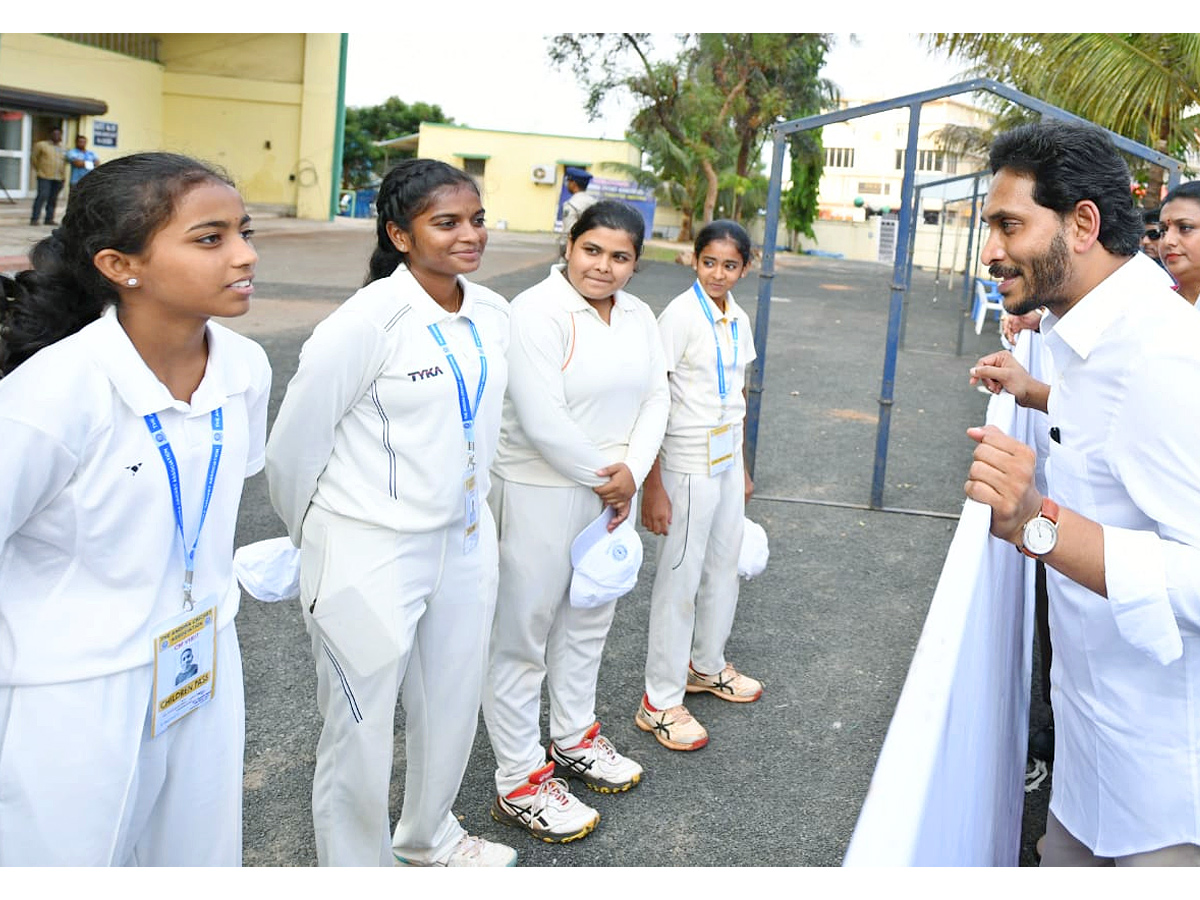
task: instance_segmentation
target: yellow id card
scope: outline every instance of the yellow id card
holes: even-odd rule
[[[154,643],[154,713],[152,719],[152,737],[157,737],[190,713],[207,703],[213,696],[215,688],[216,609],[214,605],[204,609],[192,608],[160,624]]]
[[[732,468],[734,464],[734,430],[732,422],[712,429],[708,433],[708,465],[710,478]]]

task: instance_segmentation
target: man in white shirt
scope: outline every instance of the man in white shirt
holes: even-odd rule
[[[1200,865],[1200,398],[1192,388],[1200,379],[1200,322],[1189,305],[1170,289],[1155,263],[1138,252],[1143,223],[1130,198],[1128,169],[1105,133],[1089,127],[1047,121],[1001,135],[991,150],[992,182],[984,213],[991,230],[982,255],[1013,316],[1048,307],[1040,329],[1055,365],[1051,385],[1036,382],[1004,352],[983,357],[970,374],[994,391],[1009,390],[1020,404],[1047,411],[1050,435],[1045,496],[1035,487],[1035,451],[990,427],[968,429],[978,444],[965,488],[967,496],[992,507],[991,532],[1046,563],[1054,653],[1051,679],[1056,728],[1054,781],[1042,865]]]
[[[586,170],[575,167],[566,167],[564,171],[566,188],[568,196],[562,207],[562,230],[559,242],[559,257],[565,259],[567,243],[571,230],[583,212],[598,199],[586,191],[593,176]]]

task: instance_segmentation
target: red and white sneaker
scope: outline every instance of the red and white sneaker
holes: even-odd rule
[[[503,796],[497,796],[491,809],[491,815],[497,821],[519,828],[548,843],[565,843],[579,839],[593,831],[599,821],[599,814],[570,793],[564,781],[554,777],[555,763],[551,761],[531,774],[526,784]]]
[[[596,721],[585,733],[583,740],[574,747],[561,748],[552,742],[549,751],[550,758],[555,764],[555,775],[561,778],[574,778],[581,781],[591,790],[602,793],[625,792],[638,783],[644,771],[640,764],[618,753],[610,741],[600,733],[600,722]]]

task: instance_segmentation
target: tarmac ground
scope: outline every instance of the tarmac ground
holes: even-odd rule
[[[747,511],[768,533],[771,559],[763,575],[744,583],[728,655],[738,668],[762,680],[766,689],[757,704],[730,704],[705,695],[689,697],[689,708],[710,731],[710,745],[696,753],[669,752],[633,725],[642,686],[654,542],[645,531],[646,559],[635,591],[620,600],[600,671],[597,712],[608,738],[647,769],[643,782],[626,794],[584,796],[602,815],[595,833],[570,845],[547,845],[490,819],[494,762],[482,720],[455,810],[467,831],[517,847],[522,866],[838,866],[842,861],[953,533],[973,446],[964,429],[983,420],[987,398],[967,385],[967,368],[999,343],[993,322],[978,337],[968,322],[961,356],[955,353],[962,313],[961,289],[918,270],[907,298],[905,341],[898,358],[883,506],[906,513],[868,510],[892,273],[887,265],[780,254],[774,284],[753,497]],[[258,866],[315,865],[310,796],[319,721],[311,651],[298,604],[261,604],[244,595],[238,625],[243,654],[247,713],[244,831],[245,863]],[[271,422],[311,329],[360,285],[375,237],[372,223],[354,219],[323,223],[265,217],[254,222],[260,259],[251,313],[225,323],[262,343],[274,367]],[[477,280],[509,298],[543,278],[555,254],[554,235],[493,231]],[[237,545],[282,535],[261,473],[247,481],[239,518]],[[691,270],[672,263],[643,261],[629,288],[656,311],[691,283]],[[31,240],[49,229],[27,226],[28,200],[21,209],[0,209],[0,270],[18,268]],[[1021,864],[1037,864],[1032,845],[1043,829],[1049,781],[1028,797]],[[398,817],[403,795],[403,710],[398,708],[391,812]],[[735,294],[753,319],[759,278],[753,269]]]

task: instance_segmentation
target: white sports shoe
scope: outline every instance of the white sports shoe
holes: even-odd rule
[[[482,838],[465,834],[444,861],[428,863],[417,862],[395,855],[395,866],[468,867],[511,867],[517,864],[517,852],[512,848],[502,844],[488,841]]]
[[[721,672],[710,675],[697,672],[689,662],[685,689],[687,693],[708,692],[724,700],[741,703],[757,701],[761,696],[763,691],[762,684],[757,680],[738,672],[732,665],[727,663]]]
[[[492,816],[497,821],[517,827],[548,843],[566,843],[584,837],[596,828],[600,814],[571,794],[563,780],[553,777],[555,763],[551,761],[530,775],[527,783],[504,796],[497,796],[491,809]]]
[[[555,775],[562,778],[574,778],[581,781],[591,790],[602,793],[625,792],[638,783],[644,771],[640,764],[618,753],[610,741],[600,733],[600,722],[596,721],[585,733],[583,740],[572,748],[562,748],[551,742],[549,753],[550,758],[555,764]]]

